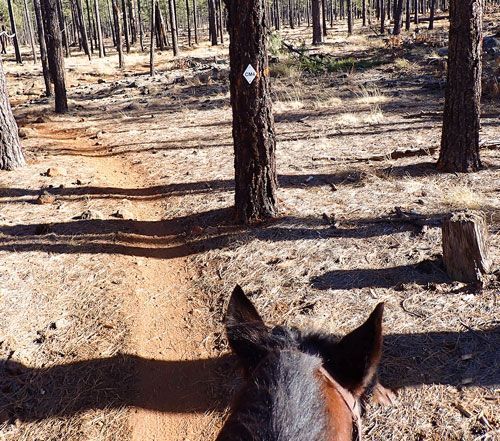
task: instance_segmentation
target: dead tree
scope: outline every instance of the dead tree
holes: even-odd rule
[[[443,252],[443,259],[447,272],[451,279],[467,283],[482,283],[484,275],[489,272],[491,263],[488,258],[487,239],[487,230],[484,217],[479,214],[468,211],[449,214],[443,224],[442,238]]]
[[[64,113],[68,111],[68,107],[66,91],[64,65],[64,61],[62,45],[61,32],[57,15],[57,0],[41,0],[42,13],[46,38],[48,61],[51,78],[54,85],[55,97],[55,109],[56,113]]]
[[[230,38],[230,86],[233,121],[233,134],[235,157],[235,193],[236,221],[243,223],[247,223],[273,217],[277,211],[277,200],[276,196],[277,180],[275,154],[276,144],[271,104],[267,42],[266,15],[265,0],[247,0],[243,2],[236,0],[225,0],[228,12],[228,27]]]
[[[26,165],[22,151],[18,133],[18,128],[12,112],[9,100],[5,76],[1,59],[0,60],[0,170],[11,170]]]
[[[450,2],[450,21],[448,67],[440,154],[438,162],[438,169],[449,172],[467,172],[476,171],[481,168],[479,149],[480,109],[482,62],[482,0],[462,0]]]

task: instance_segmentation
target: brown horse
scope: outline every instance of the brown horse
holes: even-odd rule
[[[365,323],[338,341],[332,336],[315,333],[305,333],[295,329],[280,327],[268,328],[241,288],[237,285],[230,299],[225,320],[228,339],[231,347],[238,357],[246,373],[246,381],[227,420],[216,441],[349,441],[361,439],[360,398],[368,385],[375,377],[377,366],[381,356],[383,302],[377,306]]]

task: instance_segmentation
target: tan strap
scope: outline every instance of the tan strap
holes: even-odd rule
[[[360,406],[358,400],[346,389],[337,382],[328,372],[324,367],[320,367],[319,371],[333,386],[342,398],[345,403],[349,409],[351,413],[353,421],[353,425],[357,432],[353,435],[353,441],[362,441],[362,432],[360,410]]]

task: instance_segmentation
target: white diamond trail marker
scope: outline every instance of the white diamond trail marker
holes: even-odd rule
[[[257,75],[257,73],[251,64],[249,64],[247,68],[245,70],[243,74],[244,77],[250,85],[253,82]]]

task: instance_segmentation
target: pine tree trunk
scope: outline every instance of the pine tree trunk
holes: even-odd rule
[[[91,54],[87,29],[84,18],[83,9],[81,0],[76,0],[76,10],[78,18],[78,21],[82,46],[84,51],[91,61]]]
[[[352,35],[353,31],[353,9],[352,0],[347,0],[347,18],[348,30],[348,34],[349,36]]]
[[[169,10],[169,15],[171,31],[172,43],[172,49],[174,57],[178,55],[179,53],[178,41],[177,34],[177,22],[175,5],[174,4],[174,0],[168,0]]]
[[[141,0],[137,0],[137,8],[138,24],[139,38],[141,50],[141,52],[144,52],[144,30],[142,18],[141,5]]]
[[[322,12],[322,29],[323,35],[325,38],[328,34],[327,33],[327,29],[326,10],[326,1],[328,0],[321,0]]]
[[[320,0],[312,0],[311,4],[312,10],[313,37],[312,45],[318,45],[323,43],[322,25],[321,10]]]
[[[102,28],[101,23],[99,7],[99,3],[98,0],[94,0],[95,12],[96,29],[97,35],[97,39],[99,56],[101,59],[104,55],[105,57],[104,46]]]
[[[119,60],[119,68],[123,68],[124,63],[123,58],[122,30],[121,25],[120,11],[118,4],[118,0],[112,0],[113,15],[114,19],[117,47],[118,56]]]
[[[28,6],[27,0],[24,0],[25,16],[26,17],[27,29],[33,57],[34,63],[35,65],[37,62],[37,56],[35,48],[35,42],[34,33],[32,25],[30,12]]]
[[[61,34],[57,13],[57,0],[41,0],[42,14],[46,38],[48,62],[52,81],[54,85],[55,97],[55,113],[64,113],[68,111],[68,107],[65,82],[64,61]]]
[[[215,0],[208,0],[209,28],[210,36],[212,45],[218,45],[218,37],[217,22],[216,11]]]
[[[479,149],[480,110],[482,63],[481,59],[482,45],[482,0],[452,0],[450,4],[450,21],[448,67],[440,156],[438,162],[438,169],[449,172],[467,172],[476,171],[481,168]]]
[[[436,0],[429,0],[431,1],[430,6],[430,15],[428,28],[429,30],[433,30],[434,28],[435,8]]]
[[[20,64],[23,62],[19,44],[17,29],[13,12],[12,5],[12,0],[7,0],[7,3],[9,15],[11,29],[11,33],[14,35],[13,40],[14,49],[15,49],[16,62]]]
[[[47,56],[47,50],[46,45],[45,34],[41,12],[40,0],[34,0],[34,6],[37,28],[38,38],[40,51],[40,55],[45,86],[45,95],[49,98],[52,94],[52,87],[49,68]]]
[[[236,0],[225,0],[228,11],[228,25],[230,37],[230,55],[231,71],[230,76],[231,102],[233,114],[233,134],[235,154],[235,178],[236,190],[235,194],[236,218],[238,222],[247,223],[273,217],[277,211],[276,189],[277,185],[275,154],[276,143],[271,105],[269,71],[267,49],[267,30],[264,25],[266,21],[264,0],[248,0],[243,2]],[[256,75],[251,84],[244,75],[249,65],[256,70]]]
[[[403,8],[403,4],[404,0],[396,0],[395,6],[394,17],[394,22],[393,35],[400,35],[401,33],[402,21]]]
[[[150,76],[154,76],[154,72],[155,39],[155,11],[156,9],[155,4],[155,0],[151,0],[151,6],[150,29],[150,34],[151,38],[150,43]]]
[[[411,19],[410,4],[410,0],[406,0],[405,20],[405,30],[408,31],[410,30],[411,24]]]
[[[22,151],[18,133],[18,127],[13,115],[9,100],[5,76],[1,59],[0,60],[0,170],[11,170],[26,165]]]
[[[64,13],[62,5],[62,0],[58,0],[57,4],[58,14],[59,25],[62,33],[61,35],[62,39],[62,43],[65,50],[65,52],[66,58],[70,56],[69,42],[69,38],[67,34],[64,16]]]
[[[189,0],[185,0],[186,14],[186,21],[188,37],[188,46],[190,46],[192,45],[191,26],[190,7]]]
[[[129,31],[128,14],[127,7],[125,1],[126,0],[122,0],[122,8],[123,26],[125,42],[126,50],[127,53],[130,53],[130,38]]]
[[[193,16],[194,32],[195,44],[198,44],[198,28],[197,9],[197,5],[196,0],[193,0]]]

